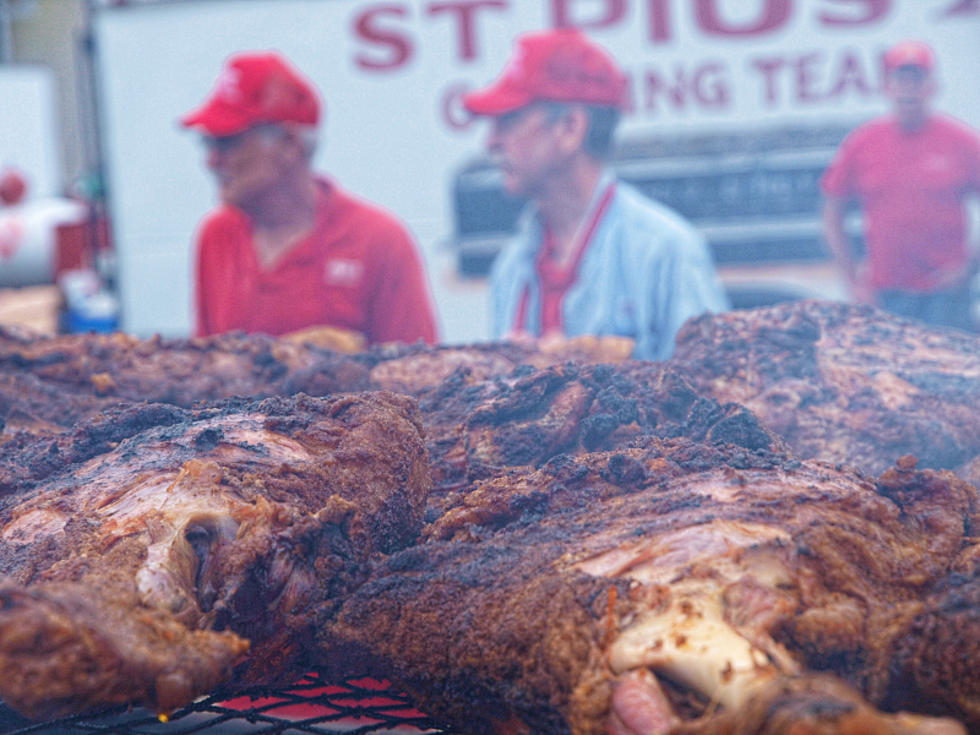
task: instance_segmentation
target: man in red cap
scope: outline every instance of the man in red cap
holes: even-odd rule
[[[355,198],[310,168],[321,105],[313,85],[278,53],[242,53],[228,59],[208,99],[181,120],[183,125],[201,131],[207,151],[207,164],[217,179],[222,204],[207,216],[198,233],[196,272],[196,333],[202,336],[232,330],[281,334],[323,324],[359,333],[369,343],[435,341],[436,327],[423,266],[412,239],[403,226],[386,211]]]
[[[977,260],[967,241],[965,198],[980,193],[980,136],[963,123],[932,112],[929,106],[936,91],[934,54],[926,44],[906,40],[889,49],[884,56],[885,90],[893,111],[856,128],[845,140],[821,181],[826,198],[824,213],[825,236],[840,265],[855,300],[876,305],[891,312],[935,324],[974,329],[970,287]],[[844,225],[848,202],[856,201],[862,210],[866,250],[865,258],[856,258]]]
[[[663,360],[673,352],[675,334],[685,320],[706,311],[721,311],[728,305],[703,237],[676,213],[644,196],[627,184],[615,180],[607,164],[615,130],[627,97],[627,79],[613,59],[576,29],[561,29],[522,36],[501,75],[488,87],[464,96],[463,103],[471,113],[491,118],[488,149],[498,162],[507,192],[528,198],[531,204],[516,235],[494,262],[490,284],[493,337],[608,335],[628,336],[635,340],[634,358]]]

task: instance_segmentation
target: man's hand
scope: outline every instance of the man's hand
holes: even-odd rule
[[[848,294],[851,301],[860,304],[869,304],[874,305],[876,301],[874,289],[870,286],[869,281],[868,270],[866,264],[861,264],[849,272],[844,273]]]

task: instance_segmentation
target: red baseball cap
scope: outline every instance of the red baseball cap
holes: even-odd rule
[[[181,123],[186,127],[196,127],[213,136],[227,136],[239,133],[257,124],[282,122],[315,125],[319,122],[320,104],[317,93],[310,82],[279,54],[272,52],[249,52],[230,57],[226,62],[210,95],[200,107],[181,118]]]
[[[494,116],[506,114],[536,101],[578,102],[595,105],[621,107],[625,106],[627,79],[611,56],[576,29],[558,29],[539,33],[526,34],[518,38],[515,50],[499,77],[486,88],[464,95],[463,104],[472,114]]]
[[[932,49],[926,44],[921,42],[908,40],[900,42],[893,46],[885,53],[884,60],[886,68],[890,71],[903,67],[917,67],[927,72],[931,71],[936,63]]]

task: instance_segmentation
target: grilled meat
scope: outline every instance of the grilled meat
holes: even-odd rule
[[[626,338],[585,336],[574,338],[523,342],[500,342],[459,346],[387,345],[374,348],[367,356],[377,362],[370,372],[371,385],[376,388],[396,391],[418,396],[436,387],[455,374],[454,385],[462,381],[469,385],[509,374],[519,367],[527,365],[539,368],[570,362],[585,364],[619,363],[628,359],[633,349],[633,340]]]
[[[721,406],[709,399],[700,399],[686,379],[675,371],[650,363],[625,363],[618,365],[579,365],[568,363],[536,370],[527,365],[499,378],[473,383],[463,373],[455,373],[436,388],[422,394],[419,402],[432,461],[434,503],[456,490],[466,494],[472,481],[491,477],[513,466],[537,466],[558,454],[620,447],[636,436],[690,436],[698,439],[724,437],[750,445],[768,445],[773,439],[747,410],[735,405]]]
[[[0,498],[0,630],[0,698],[34,718],[114,703],[137,702],[165,712],[225,682],[277,681],[303,671],[315,620],[360,581],[366,559],[375,552],[390,552],[409,543],[419,532],[428,484],[426,455],[414,402],[402,395],[375,393],[324,399],[300,396],[259,401],[238,400],[190,411],[168,406],[152,422],[153,407],[143,407],[139,422],[104,420],[96,432],[108,442],[102,451],[79,452],[59,467],[46,463]],[[19,458],[28,466],[39,456],[26,450]]]
[[[177,423],[186,418],[186,414],[179,408],[165,404],[113,402],[109,407],[68,428],[53,427],[50,431],[18,432],[4,444],[0,457],[0,496],[29,487],[32,482],[48,477],[68,466],[82,462],[110,451],[121,441],[149,428]]]
[[[231,334],[198,341],[91,335],[31,340],[0,330],[0,377],[26,385],[25,403],[0,403],[14,433],[0,451],[0,668],[0,697],[35,717],[127,701],[167,710],[222,684],[281,681],[311,665],[339,675],[374,673],[403,685],[432,713],[468,732],[677,733],[960,733],[951,722],[885,715],[872,705],[957,715],[976,727],[973,674],[972,563],[978,518],[976,491],[946,472],[918,471],[910,457],[875,482],[870,479],[910,451],[931,467],[957,466],[980,454],[980,434],[969,411],[977,370],[973,337],[931,330],[853,306],[807,303],[696,319],[682,332],[676,358],[666,364],[632,362],[596,343],[438,347],[386,345],[348,356],[300,339]],[[388,394],[196,403],[214,397],[336,393],[381,386],[418,398]],[[45,402],[64,395],[79,402],[63,420]],[[834,463],[800,461],[771,429],[801,454]],[[415,546],[430,481],[427,523]]]
[[[7,442],[22,432],[32,436],[42,436],[63,432],[78,422],[116,405],[120,400],[83,393],[76,393],[53,384],[46,383],[30,373],[16,372],[0,372],[0,443]]]
[[[368,366],[347,355],[320,348],[301,339],[279,338],[233,332],[206,338],[187,339],[137,338],[123,333],[66,335],[28,339],[19,333],[0,330],[0,370],[7,373],[28,372],[50,384],[75,392],[135,400],[163,402],[188,407],[199,401],[238,396],[265,396],[303,392],[319,395],[335,392],[359,390],[367,386]]]
[[[867,307],[828,302],[805,301],[752,310],[700,317],[689,321],[677,336],[677,349],[670,363],[683,372],[700,393],[746,406],[803,457],[848,464],[875,476],[909,453],[917,457],[922,467],[955,469],[980,454],[980,337],[954,330],[932,328]]]
[[[980,679],[977,672],[977,663],[980,659],[980,569],[972,558],[967,569],[946,575],[937,589],[924,600],[922,611],[901,635],[896,646],[897,652],[891,668],[892,675],[887,702],[892,707],[917,707],[920,711],[953,715],[968,725],[972,732],[980,732]],[[971,549],[969,554],[975,558],[976,550]]]
[[[629,341],[615,338],[582,338],[550,342],[541,349],[535,344],[520,345],[507,342],[456,347],[394,344],[376,346],[359,354],[349,354],[354,347],[348,336],[324,326],[277,338],[265,335],[234,332],[203,338],[188,339],[138,338],[123,333],[40,336],[0,327],[0,370],[4,373],[29,373],[51,385],[79,393],[168,403],[188,407],[201,400],[212,400],[234,396],[267,396],[302,392],[315,395],[371,389],[391,390],[418,396],[455,372],[464,372],[472,382],[511,372],[517,366],[528,364],[540,367],[565,362],[620,362],[629,356]]]
[[[918,472],[910,460],[875,485],[859,475],[793,459],[776,445],[757,447],[646,437],[623,450],[558,457],[534,472],[518,470],[476,486],[465,514],[446,514],[429,528],[430,541],[386,558],[320,630],[327,665],[342,659],[393,678],[415,695],[423,708],[470,733],[513,732],[630,733],[745,733],[852,732],[913,733],[962,732],[957,724],[883,715],[867,703],[884,697],[895,638],[920,609],[919,599],[955,560],[977,505],[976,490],[948,473]]]

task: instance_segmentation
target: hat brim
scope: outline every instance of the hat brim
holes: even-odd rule
[[[918,60],[902,60],[888,64],[888,69],[891,71],[896,71],[902,69],[917,69],[927,74],[932,72],[932,67],[929,63]]]
[[[197,128],[210,135],[219,137],[235,135],[244,131],[254,124],[254,120],[243,114],[240,109],[217,103],[212,102],[206,104],[182,117],[179,121],[184,128]]]
[[[471,114],[483,116],[498,116],[510,113],[528,105],[535,100],[525,92],[508,87],[502,84],[495,84],[484,89],[475,91],[464,95],[462,100],[464,106]]]

